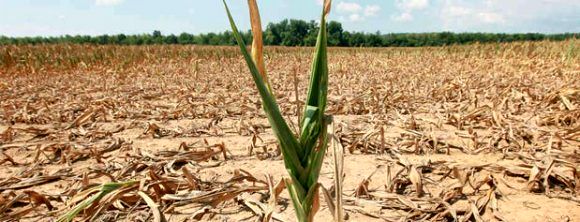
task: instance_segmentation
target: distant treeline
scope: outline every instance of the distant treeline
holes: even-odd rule
[[[449,32],[427,33],[395,33],[387,34],[344,31],[341,23],[332,20],[328,25],[328,42],[330,46],[362,47],[376,47],[395,46],[404,47],[437,46],[459,44],[501,42],[526,41],[536,41],[547,40],[558,41],[575,38],[577,33],[550,34],[530,33],[513,34],[495,33],[455,33]],[[10,37],[0,36],[0,45],[15,44],[69,43],[90,44],[148,45],[153,44],[187,44],[210,45],[235,45],[235,41],[230,31],[218,33],[197,34],[197,35],[187,33],[164,35],[159,31],[154,31],[150,34],[124,35],[126,34],[93,36],[83,35],[68,35],[56,37]],[[291,46],[313,46],[316,41],[317,32],[319,28],[317,23],[313,21],[308,22],[301,20],[287,19],[277,23],[269,23],[264,33],[264,43],[268,45]],[[250,42],[252,37],[250,31],[241,33],[246,42]]]

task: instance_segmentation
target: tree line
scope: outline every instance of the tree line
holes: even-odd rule
[[[404,47],[437,46],[460,44],[500,42],[527,41],[536,41],[547,40],[558,41],[575,38],[577,33],[546,34],[536,33],[518,33],[514,34],[498,33],[456,33],[448,32],[426,33],[395,33],[383,34],[379,32],[372,33],[360,32],[351,32],[343,30],[342,24],[336,21],[329,21],[328,26],[328,44],[332,46],[355,47],[387,47],[391,46]],[[236,45],[232,32],[195,34],[185,33],[164,35],[159,31],[154,31],[150,34],[143,34],[127,35],[123,34],[90,36],[86,35],[67,35],[55,37],[14,37],[0,36],[0,45],[17,44],[39,44],[62,43],[95,44],[139,45],[162,44],[186,44],[209,45]],[[289,46],[311,46],[315,44],[319,25],[314,21],[287,19],[277,23],[269,23],[264,32],[264,44],[268,45]],[[241,33],[245,41],[250,42],[252,38],[250,30]]]

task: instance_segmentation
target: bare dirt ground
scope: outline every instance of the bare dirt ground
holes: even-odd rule
[[[116,221],[177,221],[200,220],[223,221],[256,221],[273,211],[273,220],[294,221],[294,213],[286,191],[280,191],[279,181],[287,174],[245,65],[234,47],[153,46],[143,47],[54,45],[50,46],[3,46],[0,76],[0,221],[54,221],[84,200],[95,195],[102,183],[135,181],[105,196],[77,216],[75,220]],[[578,41],[564,42],[519,43],[406,49],[330,49],[329,114],[334,115],[335,138],[344,150],[344,207],[349,221],[580,221],[580,61],[577,50]],[[267,54],[267,66],[281,109],[288,119],[296,122],[300,99],[305,97],[311,49],[269,48]],[[334,165],[330,153],[323,164],[321,183],[336,197],[333,185]],[[322,194],[316,221],[331,221],[333,217]],[[294,73],[297,77],[298,95],[294,91]]]

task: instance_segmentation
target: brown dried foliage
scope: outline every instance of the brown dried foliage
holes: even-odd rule
[[[139,185],[124,188],[81,213],[83,218],[171,221],[177,218],[210,220],[232,212],[246,211],[265,220],[284,220],[280,203],[284,202],[280,178],[256,176],[242,169],[236,171],[223,167],[230,162],[257,161],[280,162],[278,150],[245,67],[236,49],[228,47],[47,45],[43,46],[0,46],[0,198],[0,220],[53,220],[94,192],[95,185],[115,181],[139,181]],[[330,49],[329,111],[337,122],[335,136],[349,156],[377,155],[382,166],[376,170],[388,175],[380,178],[367,169],[364,180],[347,182],[353,176],[346,173],[344,193],[357,197],[343,196],[346,213],[390,221],[401,220],[502,220],[502,201],[510,190],[541,195],[577,203],[580,190],[580,109],[580,59],[567,51],[577,40],[557,43],[550,42],[455,46],[436,48]],[[284,115],[295,124],[298,92],[305,92],[309,65],[303,58],[311,54],[308,48],[265,48],[270,80]],[[433,155],[449,156],[466,155],[477,159],[500,154],[502,162],[479,164],[470,161],[425,159]],[[337,195],[332,187],[323,194],[328,201]],[[345,160],[344,169],[353,164]]]

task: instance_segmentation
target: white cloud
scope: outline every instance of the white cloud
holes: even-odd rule
[[[318,5],[322,6],[324,4],[324,0],[315,0]]]
[[[341,14],[340,18],[348,18],[348,21],[354,22],[358,22],[363,21],[367,18],[377,16],[381,9],[380,5],[366,5],[365,7],[355,2],[346,2],[342,1],[337,4],[336,8],[338,13]]]
[[[353,22],[363,21],[365,19],[358,14],[352,14],[349,16],[349,20]]]
[[[547,14],[545,13],[550,11],[551,4],[540,4],[534,1],[516,0],[509,1],[489,0],[474,2],[470,2],[459,0],[445,0],[440,11],[440,16],[444,29],[451,31],[466,31],[475,30],[492,32],[506,27],[512,27],[512,29],[517,29],[518,25],[541,18]],[[545,1],[561,1],[559,0],[542,0]]]
[[[411,21],[414,19],[413,12],[426,9],[429,5],[429,0],[396,0],[395,4],[398,9],[399,9],[399,13],[391,16],[391,19],[398,22],[406,22]]]
[[[501,23],[505,22],[504,16],[497,13],[491,12],[481,12],[477,14],[477,16],[482,22],[490,24]]]
[[[459,6],[450,6],[447,10],[446,14],[449,16],[456,17],[466,16],[467,15],[471,13],[472,11],[471,9]]]
[[[580,6],[580,1],[574,0],[544,0],[540,1],[543,2],[553,4],[571,4],[573,5]]]
[[[382,8],[378,5],[368,5],[365,7],[364,14],[365,16],[369,17],[376,16],[381,9]]]
[[[415,10],[420,10],[424,9],[429,6],[429,0],[397,0],[396,3],[397,7],[399,7],[399,8],[409,12]]]
[[[120,4],[125,0],[95,0],[95,4],[98,6],[112,6]]]
[[[362,10],[362,6],[357,3],[351,2],[353,3],[345,2],[339,2],[337,6],[337,9],[339,13],[349,14],[356,13],[360,12]]]
[[[404,12],[399,15],[396,15],[392,16],[392,19],[395,21],[403,22],[412,21],[413,19],[413,15],[407,12]]]

